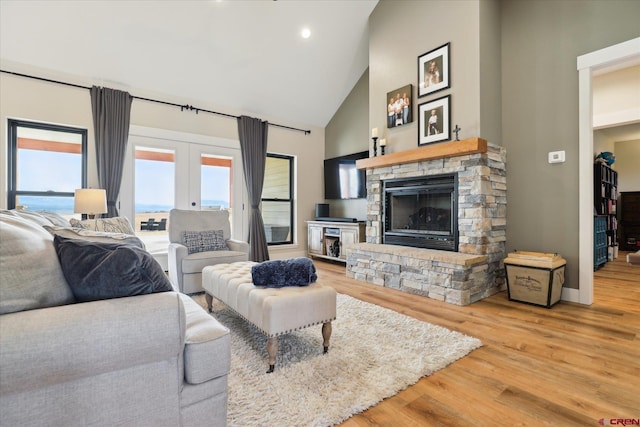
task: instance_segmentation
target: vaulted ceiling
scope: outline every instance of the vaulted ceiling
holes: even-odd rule
[[[3,69],[26,68],[50,75],[61,75],[78,79],[71,83],[92,84],[126,90],[137,96],[151,95],[177,97],[187,103],[201,107],[213,106],[231,114],[241,113],[274,118],[291,123],[325,126],[368,66],[368,18],[378,0],[316,1],[312,0],[278,1],[240,1],[234,0],[164,1],[34,1],[0,0],[0,57]],[[311,36],[307,39],[300,37],[303,27],[310,28]]]

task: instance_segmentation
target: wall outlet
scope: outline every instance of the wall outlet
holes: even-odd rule
[[[561,163],[565,162],[565,151],[564,150],[560,151],[548,152],[548,162],[551,163]]]

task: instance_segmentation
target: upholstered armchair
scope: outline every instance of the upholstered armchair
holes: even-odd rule
[[[203,211],[172,209],[169,215],[169,235],[168,262],[169,276],[174,285],[183,293],[190,294],[203,291],[202,284],[202,271],[205,266],[248,260],[249,247],[248,243],[230,239],[231,233],[228,210],[213,211],[207,210]]]

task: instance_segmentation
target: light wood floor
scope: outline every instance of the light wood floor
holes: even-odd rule
[[[460,307],[345,278],[345,265],[314,260],[321,281],[334,285],[338,292],[389,308],[413,317],[479,338],[485,345],[469,355],[366,411],[343,422],[342,427],[371,426],[555,426],[597,426],[600,418],[640,418],[640,265],[630,265],[625,262],[625,253],[620,252],[620,257],[594,273],[595,303],[590,306],[561,302],[549,309],[508,301],[506,291],[466,307]]]

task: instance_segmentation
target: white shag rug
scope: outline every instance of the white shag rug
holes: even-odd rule
[[[321,324],[279,337],[276,367],[274,373],[266,374],[268,363],[265,336],[214,298],[214,317],[231,330],[231,371],[229,376],[228,427],[269,426],[273,427],[314,426],[328,426],[335,425],[393,395],[419,380],[463,357],[483,344],[478,339],[412,318],[387,309],[338,293],[337,300],[337,319],[333,322],[329,353],[323,354]],[[198,295],[193,298],[206,309],[204,295]]]

